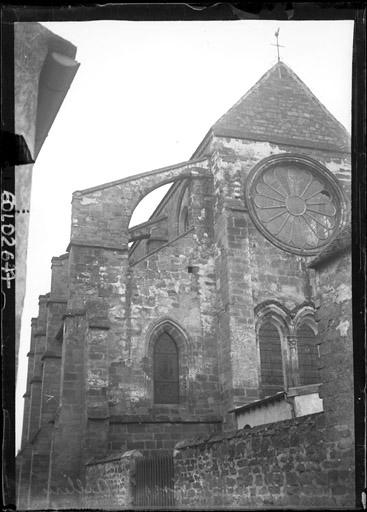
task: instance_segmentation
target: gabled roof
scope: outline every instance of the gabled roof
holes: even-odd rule
[[[214,124],[211,131],[214,135],[295,145],[341,151],[350,151],[350,136],[345,128],[320,102],[296,74],[282,62],[278,62],[226,113]]]

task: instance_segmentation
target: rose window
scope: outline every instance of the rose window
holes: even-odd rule
[[[334,176],[317,162],[305,157],[298,157],[291,155],[278,155],[264,161],[253,170],[249,177],[246,193],[249,210],[252,219],[261,232],[273,243],[284,250],[302,255],[312,255],[317,253],[335,237],[342,221],[342,214],[344,210],[344,201],[343,194]]]

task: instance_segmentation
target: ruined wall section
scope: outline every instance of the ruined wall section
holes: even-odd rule
[[[256,340],[256,321],[254,308],[265,301],[276,301],[286,309],[296,311],[301,305],[312,302],[310,283],[310,277],[307,265],[311,258],[295,256],[279,249],[265,239],[254,225],[249,216],[244,196],[247,177],[253,167],[263,159],[272,155],[286,152],[306,155],[317,160],[331,171],[340,181],[347,195],[350,187],[350,159],[348,154],[335,154],[325,151],[286,146],[279,146],[264,142],[253,142],[237,139],[217,138],[214,145],[215,149],[211,157],[214,180],[215,204],[215,218],[214,225],[217,248],[216,268],[219,279],[217,285],[220,297],[221,338],[219,342],[222,355],[221,377],[225,401],[224,413],[236,405],[249,403],[259,397],[259,358]],[[229,422],[226,428],[231,428],[231,419],[227,417]]]

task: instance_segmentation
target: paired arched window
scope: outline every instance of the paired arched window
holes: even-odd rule
[[[317,344],[317,339],[315,334],[311,327],[305,323],[299,326],[296,332],[298,355],[298,365],[300,384],[302,385],[315,384],[320,382],[319,369],[319,358]]]
[[[179,366],[178,349],[176,344],[172,337],[166,332],[162,332],[154,344],[153,361],[154,400],[154,403],[161,404],[174,404],[179,402]]]
[[[276,312],[267,306],[268,311],[262,311],[260,315],[261,319],[257,331],[257,335],[260,364],[260,379],[262,396],[270,396],[288,387],[304,386],[314,384],[319,384],[321,380],[319,372],[320,361],[316,331],[316,326],[311,313],[305,317],[304,310],[300,310],[293,321],[292,317],[282,313],[279,307]]]
[[[262,392],[264,396],[268,396],[284,389],[283,367],[281,343],[279,331],[275,324],[267,319],[260,327],[258,333],[260,355],[261,371],[261,380]]]

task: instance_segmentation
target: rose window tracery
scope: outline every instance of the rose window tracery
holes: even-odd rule
[[[344,202],[342,192],[337,182],[331,173],[316,162],[305,157],[298,157],[291,155],[278,155],[265,160],[250,173],[246,193],[250,215],[255,224],[265,236],[273,243],[284,250],[303,255],[312,255],[317,253],[335,237],[342,221],[343,206]]]

